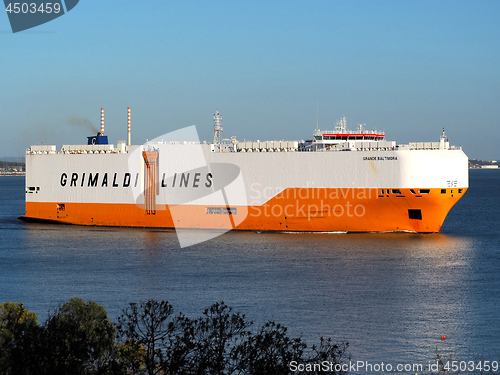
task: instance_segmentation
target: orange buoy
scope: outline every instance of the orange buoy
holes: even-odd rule
[[[446,338],[446,336],[444,335],[443,336],[442,334],[441,339],[443,342]]]

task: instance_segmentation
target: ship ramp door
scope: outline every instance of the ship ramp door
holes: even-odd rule
[[[156,215],[156,197],[159,193],[158,178],[158,151],[143,151],[143,157],[145,162],[144,179],[145,177],[144,184],[145,205],[146,215]]]

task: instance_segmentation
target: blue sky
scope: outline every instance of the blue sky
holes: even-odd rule
[[[5,12],[0,18],[0,156],[21,156],[30,144],[82,144],[92,132],[83,126],[70,125],[72,118],[87,119],[99,128],[101,107],[105,107],[106,133],[112,142],[126,139],[126,112],[129,105],[132,111],[132,140],[135,145],[185,126],[196,125],[201,139],[212,139],[213,115],[218,108],[223,116],[224,137],[237,136],[238,140],[309,139],[316,125],[316,107],[318,103],[320,129],[333,128],[335,121],[345,114],[352,129],[359,123],[385,131],[388,139],[404,143],[415,141],[437,141],[444,126],[452,144],[461,145],[471,159],[500,159],[498,145],[500,136],[500,1],[256,1],[244,3],[240,1],[101,1],[81,0],[72,11],[54,21],[13,35]]]

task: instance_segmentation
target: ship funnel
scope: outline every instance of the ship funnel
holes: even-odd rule
[[[101,132],[100,130],[101,135],[104,135],[104,110],[105,109],[101,108]]]
[[[130,107],[128,107],[128,128],[127,141],[127,145],[130,146],[131,144],[131,131],[130,114]]]
[[[107,136],[104,135],[104,110],[105,109],[101,108],[101,130],[95,136],[87,137],[88,141],[88,145],[103,145],[108,144],[108,140]]]

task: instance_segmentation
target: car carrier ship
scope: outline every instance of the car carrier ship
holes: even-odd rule
[[[83,225],[143,227],[255,230],[261,231],[374,232],[404,231],[417,232],[439,232],[447,214],[468,189],[468,158],[460,147],[451,147],[443,129],[439,141],[402,144],[387,140],[383,132],[365,130],[362,124],[354,131],[347,130],[346,119],[342,118],[331,131],[315,130],[311,139],[300,141],[238,141],[234,138],[222,140],[222,118],[218,111],[214,116],[214,142],[198,142],[194,127],[171,133],[141,145],[130,145],[130,107],[128,117],[128,141],[110,145],[104,133],[104,118],[101,110],[101,132],[87,139],[87,144],[61,146],[40,145],[28,147],[26,158],[26,213],[24,219]]]

